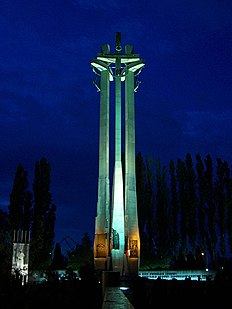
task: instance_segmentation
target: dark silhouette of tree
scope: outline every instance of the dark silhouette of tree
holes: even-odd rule
[[[0,283],[0,284],[5,282],[1,280],[1,279],[6,280],[7,276],[9,278],[10,273],[9,272],[11,264],[12,244],[11,233],[8,231],[10,231],[9,227],[8,214],[4,211],[0,209]]]
[[[56,243],[54,251],[53,258],[51,266],[51,269],[57,270],[61,270],[66,268],[67,264],[66,263],[65,258],[62,254],[61,247],[59,243]]]
[[[79,274],[82,280],[83,279],[89,281],[95,278],[94,259],[93,260],[92,247],[92,243],[89,234],[87,232],[83,235],[81,244],[78,249],[77,254],[78,254],[80,258],[79,269]]]
[[[156,160],[155,167],[153,159],[150,155],[144,160],[140,151],[136,157],[136,181],[139,228],[141,244],[141,266],[147,266],[153,263],[153,267],[166,267],[171,266],[184,269],[189,267],[203,269],[206,265],[214,269],[221,263],[226,263],[226,253],[232,253],[232,181],[229,163],[217,157],[215,170],[211,156],[207,155],[203,160],[199,154],[196,155],[196,165],[188,152],[183,160],[177,158],[176,166],[172,159],[169,164],[169,172],[161,163],[160,159]],[[8,258],[8,268],[11,261],[9,257],[12,253],[12,232],[19,229],[31,230],[30,261],[30,269],[52,270],[62,264],[62,256],[59,246],[55,247],[53,258],[55,215],[56,207],[52,202],[50,190],[50,165],[46,158],[43,158],[35,164],[33,192],[29,192],[28,175],[20,163],[17,168],[10,197],[9,214],[0,211],[0,267],[6,267]],[[74,250],[70,250],[67,255],[69,270],[78,269],[87,278],[93,276],[94,267],[91,241],[87,232],[83,237],[81,245],[77,244]],[[160,256],[173,258],[173,264],[161,260]],[[124,157],[122,154],[123,170],[125,175]]]
[[[35,167],[34,180],[33,184],[34,200],[32,232],[32,237],[30,253],[30,265],[32,269],[46,269],[50,265],[52,257],[52,253],[54,244],[54,232],[55,216],[56,206],[52,203],[52,199],[50,191],[50,178],[51,168],[49,163],[46,158],[41,158],[40,161],[36,162]]]
[[[145,197],[145,201],[146,209],[145,207],[146,217],[146,226],[145,226],[147,238],[147,250],[148,248],[147,257],[148,259],[152,259],[154,256],[154,250],[157,248],[154,248],[155,238],[154,240],[155,234],[154,213],[154,165],[152,157],[147,157],[146,160],[147,183],[146,188]]]
[[[161,167],[159,158],[154,170],[153,161],[151,157],[147,157],[145,164],[140,153],[137,159],[137,169],[136,171],[138,179],[137,184],[138,209],[141,238],[141,248],[146,249],[141,254],[143,267],[153,262],[160,265],[159,256],[169,255],[173,257],[173,262],[176,266],[182,264],[186,267],[197,267],[204,268],[205,266],[214,268],[225,259],[228,246],[232,253],[232,181],[228,163],[218,158],[216,168],[214,174],[213,162],[211,156],[207,155],[203,161],[199,153],[196,156],[196,164],[194,164],[190,153],[186,153],[185,160],[178,158],[176,168],[173,159],[169,166],[170,186],[168,186],[166,181],[167,171],[165,167]]]
[[[206,254],[205,250],[202,250],[202,247],[198,246],[196,248],[196,255],[195,253],[196,259],[196,269],[206,269]]]
[[[226,175],[227,163],[219,158],[217,158],[216,161],[217,163],[216,168],[215,191],[215,197],[216,209],[218,216],[218,225],[220,233],[220,253],[224,256],[226,252],[225,245],[226,222],[226,198],[225,193]]]
[[[32,204],[33,197],[32,192],[28,190],[27,189],[26,193],[24,209],[24,213],[23,228],[25,231],[29,231],[31,230],[32,220],[32,213],[33,207],[32,209],[33,203]]]
[[[30,229],[31,214],[32,200],[32,195],[29,189],[28,177],[28,173],[23,167],[21,163],[17,167],[16,173],[14,178],[13,187],[10,196],[10,203],[8,207],[9,211],[9,227],[12,232],[15,230],[24,230],[29,231]]]
[[[199,232],[199,245],[198,250],[200,253],[203,252],[205,253],[205,245],[206,247],[205,240],[205,236],[207,232],[206,229],[206,215],[205,210],[206,190],[205,179],[204,175],[205,171],[204,163],[201,158],[200,154],[196,154],[196,163],[197,181],[196,187],[197,185],[198,199],[198,210],[197,217]]]
[[[187,229],[188,215],[187,208],[186,187],[186,169],[184,161],[182,161],[179,157],[177,160],[177,177],[178,193],[178,197],[180,208],[180,235],[181,251],[183,254],[187,254],[188,250],[187,249]]]
[[[8,206],[8,213],[4,219],[2,216],[2,224],[0,224],[3,228],[2,233],[4,236],[4,240],[0,242],[0,248],[2,245],[2,256],[6,259],[4,268],[7,264],[9,270],[11,266],[12,254],[12,245],[14,232],[23,231],[30,231],[31,210],[32,204],[32,196],[29,190],[28,175],[27,171],[23,168],[22,164],[18,164],[15,175],[13,183],[12,190],[9,197],[10,198],[10,202]]]
[[[155,238],[156,244],[156,251],[158,256],[163,257],[167,257],[169,252],[168,226],[173,223],[169,220],[172,218],[168,215],[168,191],[166,178],[167,172],[166,168],[161,166],[161,162],[159,158],[156,162],[156,175],[155,179],[156,185],[155,209],[154,220],[156,224]]]
[[[137,199],[138,221],[140,237],[141,247],[141,263],[143,263],[144,258],[149,250],[147,241],[146,232],[146,224],[147,220],[146,207],[146,203],[145,199],[146,193],[146,179],[147,177],[146,172],[146,168],[144,160],[141,153],[140,151],[136,157],[136,183]]]
[[[189,251],[186,257],[186,268],[189,269],[196,269],[196,260],[194,254],[190,251]]]
[[[205,158],[204,163],[205,161],[205,171],[204,175],[205,181],[205,198],[206,202],[205,206],[207,217],[207,222],[208,232],[206,236],[207,238],[207,245],[209,253],[209,256],[211,260],[211,267],[215,267],[215,257],[216,259],[215,253],[217,241],[216,226],[216,209],[214,197],[213,174],[213,164],[211,156],[208,154]]]
[[[169,234],[170,252],[173,256],[177,257],[178,250],[179,236],[180,238],[178,226],[178,220],[179,208],[177,190],[177,181],[176,176],[175,165],[173,160],[171,160],[169,165],[170,183],[170,201],[169,214],[170,218],[169,231],[168,236]]]
[[[228,242],[230,253],[231,255],[232,253],[232,180],[230,176],[231,175],[227,175],[226,192],[226,198],[228,213],[227,225],[228,233]],[[230,174],[230,171],[227,171],[227,173],[229,172]]]
[[[93,259],[92,242],[91,240],[88,232],[87,232],[83,234],[83,235],[81,244],[77,244],[74,250],[67,250],[68,264],[68,265],[72,267],[72,269],[78,270],[82,267],[86,265],[90,265],[93,264]]]
[[[195,171],[193,165],[192,157],[191,156],[189,152],[188,154],[187,152],[185,161],[186,171],[185,189],[186,199],[186,206],[185,204],[186,209],[187,217],[186,215],[187,223],[187,231],[192,253],[194,254],[195,252],[196,241],[197,235],[197,222],[196,213],[197,215],[196,206],[196,180]]]

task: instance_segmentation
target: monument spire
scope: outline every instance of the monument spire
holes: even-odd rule
[[[137,210],[136,182],[135,167],[135,124],[134,101],[134,93],[138,87],[135,84],[135,80],[144,66],[144,62],[138,54],[133,54],[133,45],[125,45],[123,54],[121,42],[121,32],[116,32],[116,42],[115,53],[110,53],[110,46],[107,44],[102,46],[102,52],[98,54],[96,59],[92,59],[91,65],[95,74],[100,81],[95,80],[95,84],[100,92],[100,118],[99,141],[99,165],[98,188],[97,214],[95,220],[94,255],[95,268],[98,270],[111,270],[119,272],[122,275],[138,275],[140,255],[140,241]],[[110,164],[109,160],[110,132],[110,99],[110,82],[115,82],[115,87],[114,94],[115,100],[114,113],[115,123],[114,138],[115,144],[113,180],[112,187],[112,193],[110,196]],[[123,175],[121,158],[122,144],[122,111],[125,110],[125,129],[123,133],[125,134],[125,178]],[[125,92],[124,102],[122,102],[122,85],[124,81]],[[125,108],[122,109],[122,103],[125,103]]]

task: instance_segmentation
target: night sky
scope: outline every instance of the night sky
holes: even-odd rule
[[[155,159],[160,158],[162,163],[167,166],[170,160],[185,159],[186,152],[190,152],[194,161],[197,152],[204,158],[209,153],[215,160],[218,156],[231,164],[232,158],[232,2],[228,0],[165,0],[159,1],[103,0],[97,1],[77,0],[1,0],[0,5],[0,137],[0,209],[7,210],[17,165],[21,163],[28,172],[30,185],[33,183],[35,163],[43,157],[47,158],[51,165],[51,191],[53,202],[57,206],[56,217],[55,241],[59,242],[68,235],[78,243],[86,231],[92,237],[94,233],[94,222],[97,204],[98,158],[99,109],[100,95],[93,84],[94,75],[90,63],[101,50],[101,45],[110,43],[112,53],[115,49],[115,33],[121,31],[122,45],[132,44],[135,52],[145,61],[145,66],[140,75],[141,84],[135,96],[136,130],[136,153],[140,151],[144,157],[151,156]]]

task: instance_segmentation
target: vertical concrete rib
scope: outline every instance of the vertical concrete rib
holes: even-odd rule
[[[112,231],[113,241],[111,255],[112,253],[112,263],[113,271],[119,271],[121,275],[123,271],[123,259],[125,247],[124,216],[124,199],[123,180],[121,158],[121,76],[116,74],[115,81],[115,162],[113,180],[112,206]]]
[[[100,119],[99,142],[99,166],[98,189],[97,216],[96,215],[95,228],[94,251],[95,263],[97,263],[97,269],[105,269],[106,260],[110,250],[109,246],[110,228],[110,198],[109,165],[109,100],[109,73],[107,69],[101,72],[100,89],[101,89],[100,96]]]
[[[140,240],[138,222],[137,205],[136,182],[135,159],[135,122],[134,99],[134,72],[129,70],[126,76],[125,83],[125,210],[126,232],[127,248],[129,252],[127,259],[128,274],[132,273],[136,275],[136,269],[137,271],[139,266],[140,246]]]

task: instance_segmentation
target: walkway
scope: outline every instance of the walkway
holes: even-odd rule
[[[134,309],[134,308],[128,299],[120,289],[119,287],[106,287],[104,297],[102,309]]]

